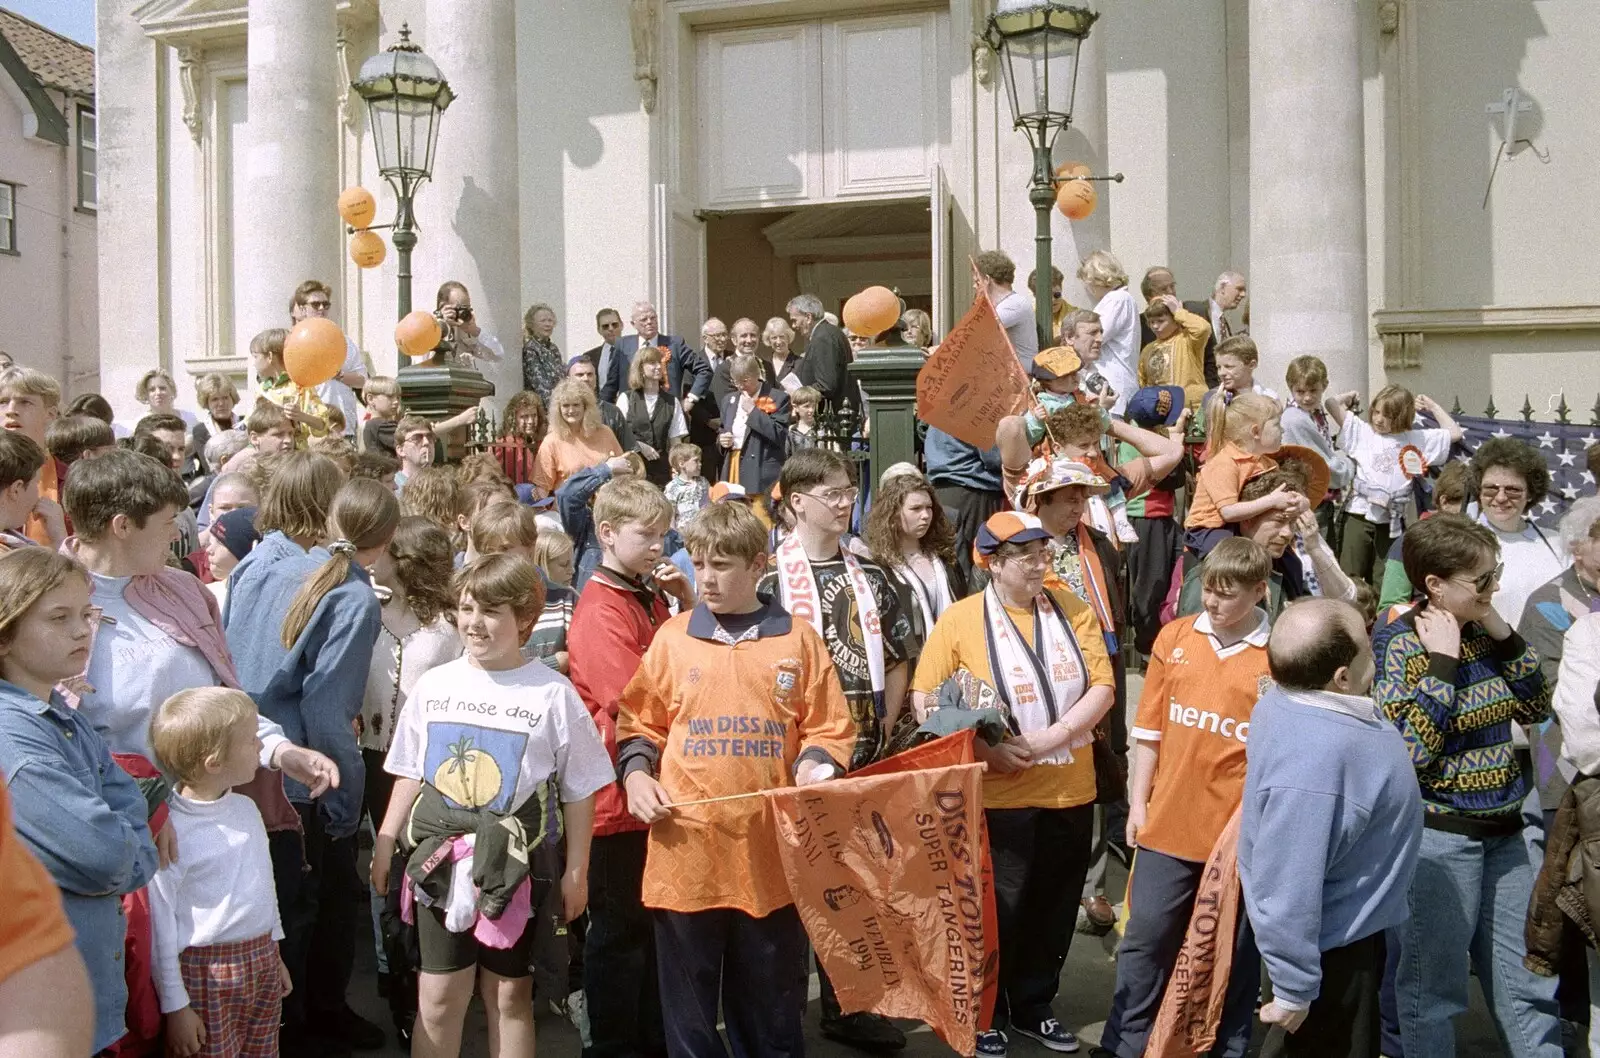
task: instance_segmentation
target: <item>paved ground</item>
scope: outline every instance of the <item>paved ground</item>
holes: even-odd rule
[[[1115,985],[1114,948],[1117,936],[1114,932],[1104,937],[1076,934],[1064,968],[1055,1009],[1060,1021],[1083,1039],[1085,1055],[1090,1044],[1097,1042]],[[1459,1054],[1465,1058],[1502,1054],[1477,986],[1474,982],[1472,1008],[1458,1026]],[[578,1035],[569,1022],[548,1012],[548,1003],[539,1002],[538,1045],[540,1058],[578,1058],[582,1048]],[[377,997],[373,954],[369,944],[359,953],[357,979],[351,987],[351,1004],[366,1016],[389,1029],[387,1005]],[[861,1053],[823,1038],[819,1032],[815,979],[806,1024],[807,1054],[821,1058],[860,1058]],[[951,1050],[923,1026],[905,1022],[910,1044],[903,1054],[909,1058],[951,1055]],[[463,1058],[482,1058],[488,1054],[481,1008],[475,1000],[467,1027]],[[1119,904],[1126,885],[1126,872],[1114,860],[1108,883],[1109,897]],[[1012,1040],[1011,1053],[1026,1058],[1042,1058],[1053,1053],[1029,1040]],[[1130,678],[1130,702],[1136,704],[1142,681],[1137,675]],[[394,1044],[382,1056],[401,1056],[407,1051]]]

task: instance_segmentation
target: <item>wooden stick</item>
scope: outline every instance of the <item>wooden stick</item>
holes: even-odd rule
[[[765,791],[753,791],[753,792],[734,794],[673,803],[665,807],[673,809],[731,801],[761,796]]]

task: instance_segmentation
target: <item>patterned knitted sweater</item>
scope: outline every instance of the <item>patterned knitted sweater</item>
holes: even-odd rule
[[[1550,717],[1552,694],[1541,671],[1538,656],[1517,633],[1496,642],[1475,622],[1462,627],[1460,659],[1429,653],[1415,632],[1413,609],[1375,631],[1373,644],[1378,670],[1372,693],[1375,701],[1402,734],[1416,768],[1426,811],[1489,819],[1517,814],[1531,782],[1513,748],[1511,723],[1530,726]]]

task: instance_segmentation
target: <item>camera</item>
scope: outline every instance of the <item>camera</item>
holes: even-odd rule
[[[440,329],[440,338],[438,343],[435,347],[435,352],[447,357],[454,354],[457,342],[455,331],[456,322],[446,317],[441,310],[436,310],[433,315]]]

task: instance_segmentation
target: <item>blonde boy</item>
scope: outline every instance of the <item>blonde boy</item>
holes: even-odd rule
[[[150,882],[149,893],[156,985],[170,1049],[179,1054],[195,1053],[204,1042],[231,1044],[229,1053],[252,1058],[277,1055],[281,1000],[290,988],[289,974],[277,950],[283,935],[275,893],[267,833],[258,809],[248,798],[231,790],[254,779],[262,744],[257,734],[257,710],[251,698],[240,690],[212,686],[182,691],[165,700],[152,719],[149,740],[159,763],[176,784],[168,802],[170,825],[182,854],[160,869]]]
[[[318,395],[315,389],[302,387],[292,381],[285,368],[283,357],[288,332],[281,328],[271,328],[258,333],[252,340],[249,349],[251,365],[256,375],[257,402],[263,399],[281,407],[295,425],[297,445],[301,448],[311,436],[321,436],[329,432],[328,421],[329,407]]]
[[[806,938],[775,853],[772,819],[760,797],[675,809],[672,802],[809,784],[842,774],[856,735],[825,641],[809,625],[756,593],[767,566],[767,529],[748,506],[714,504],[694,519],[684,532],[703,602],[662,625],[617,701],[616,738],[629,815],[650,827],[640,902],[652,911],[666,1051],[673,1054],[720,1054],[718,1005],[736,1053],[801,1053],[806,981]],[[761,736],[733,738],[704,735],[754,722]]]
[[[673,507],[672,526],[681,529],[700,510],[709,504],[709,484],[701,473],[703,453],[699,445],[680,441],[668,452],[668,460],[674,476],[664,489],[666,499]]]
[[[392,456],[396,455],[396,429],[401,416],[401,389],[397,379],[387,376],[373,376],[368,379],[362,391],[367,411],[366,420],[360,432],[361,451],[380,451]]]
[[[1254,392],[1275,400],[1279,399],[1275,391],[1256,382],[1253,373],[1259,362],[1259,349],[1250,335],[1236,335],[1221,342],[1215,349],[1215,358],[1219,380],[1219,390],[1230,397],[1245,392]]]
[[[43,372],[24,367],[10,367],[0,374],[0,411],[5,429],[27,436],[42,450],[48,452],[48,426],[58,416],[62,390],[56,380]],[[66,467],[53,457],[46,459],[39,476],[39,496],[36,507],[28,519],[24,531],[28,538],[42,545],[58,547],[72,529],[60,506],[61,493],[66,478]]]

